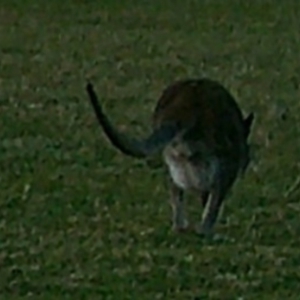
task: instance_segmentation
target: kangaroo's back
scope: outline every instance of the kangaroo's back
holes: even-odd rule
[[[200,141],[207,147],[212,154],[222,157],[232,157],[240,161],[242,167],[243,161],[248,160],[247,135],[247,131],[241,111],[234,99],[230,94],[223,86],[216,82],[208,79],[202,79],[198,80],[191,80],[179,81],[167,88],[162,94],[158,102],[153,115],[153,121],[155,129],[165,124],[176,124],[183,135],[184,140],[192,145]]]

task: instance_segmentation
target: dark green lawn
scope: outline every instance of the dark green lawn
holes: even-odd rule
[[[0,299],[78,299],[147,300],[162,299],[271,300],[300,299],[300,198],[299,183],[300,47],[300,2],[294,1],[185,0],[119,1],[75,1],[16,1],[1,0],[0,8]],[[227,201],[223,215],[215,230],[228,238],[223,242],[205,240],[193,235],[177,235],[170,230],[171,213],[168,202],[167,181],[164,168],[149,168],[146,163],[126,158],[112,148],[98,127],[84,90],[87,78],[92,81],[109,114],[121,128],[140,136],[148,132],[151,112],[163,88],[177,78],[207,76],[220,81],[233,93],[245,112],[255,111],[257,118],[251,138],[254,152],[254,160],[245,178],[237,183]],[[201,212],[195,197],[189,197],[192,218],[200,218]]]

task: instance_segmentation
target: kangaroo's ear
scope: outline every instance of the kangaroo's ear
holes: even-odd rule
[[[251,112],[244,120],[244,124],[245,132],[246,137],[248,137],[250,133],[251,128],[254,118],[254,113]]]

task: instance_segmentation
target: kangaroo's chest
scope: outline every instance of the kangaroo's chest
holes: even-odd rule
[[[185,189],[209,190],[211,189],[216,177],[218,168],[218,163],[217,159],[212,158],[198,159],[192,158],[188,146],[183,143],[175,146],[170,144],[163,152],[165,162],[168,167],[170,175],[173,181],[179,188]]]

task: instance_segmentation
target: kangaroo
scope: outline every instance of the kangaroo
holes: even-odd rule
[[[180,231],[190,228],[184,210],[184,201],[183,197],[186,190],[191,190],[196,192],[203,207],[202,219],[199,225],[195,227],[197,233],[203,235],[210,234],[218,216],[220,208],[228,192],[238,176],[244,173],[250,160],[248,138],[255,115],[251,113],[244,119],[241,110],[231,94],[219,83],[206,78],[177,81],[167,87],[162,93],[154,110],[152,132],[147,138],[143,139],[132,138],[118,131],[103,111],[96,94],[91,83],[87,83],[87,92],[99,123],[112,144],[122,152],[127,155],[138,158],[145,158],[156,153],[161,152],[170,174],[170,199],[173,215],[173,230]]]

